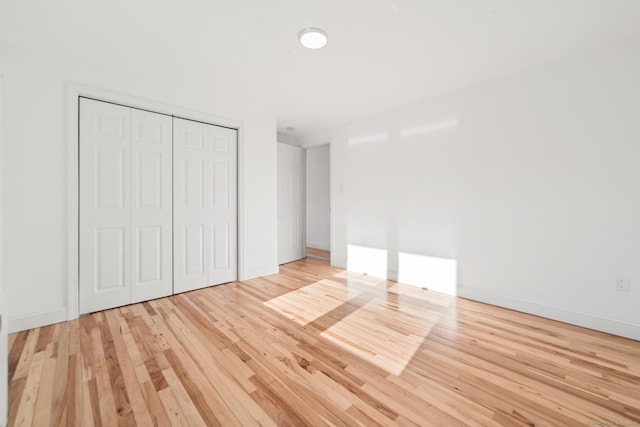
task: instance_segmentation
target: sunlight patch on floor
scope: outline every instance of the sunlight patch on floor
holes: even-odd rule
[[[399,306],[397,298],[392,298],[388,301],[383,298],[376,298],[335,324],[321,334],[325,338],[354,354],[394,375],[400,375],[440,317],[440,313],[422,308],[413,304],[411,305]]]
[[[361,292],[359,288],[347,287],[343,284],[332,280],[324,279],[262,303],[266,306],[278,312],[288,318],[303,326],[335,309],[359,294]]]
[[[442,314],[456,298],[452,296],[358,272],[343,271],[336,274],[330,279],[324,279],[264,302],[263,304],[300,325],[304,326],[326,315],[356,297],[360,297],[360,304],[364,304],[320,333],[322,337],[393,375],[400,375]]]

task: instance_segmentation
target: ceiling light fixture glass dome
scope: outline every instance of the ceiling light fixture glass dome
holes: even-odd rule
[[[301,44],[307,48],[312,49],[319,49],[323,47],[327,44],[328,38],[327,34],[324,30],[317,28],[313,27],[309,27],[304,29],[299,32],[298,37]]]

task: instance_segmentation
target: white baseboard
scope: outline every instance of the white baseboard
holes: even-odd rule
[[[399,275],[398,271],[392,270],[387,270],[387,275],[386,279],[389,280],[397,282],[399,281]]]
[[[636,340],[640,340],[640,325],[600,316],[576,311],[560,307],[552,306],[524,300],[492,292],[479,288],[463,285],[458,285],[458,296],[464,298],[543,317],[579,326]]]
[[[323,250],[330,250],[330,246],[329,244],[315,243],[311,242],[307,242],[306,247]]]
[[[272,266],[274,265],[268,265],[270,266],[265,266],[249,268],[245,269],[244,274],[238,279],[243,280],[248,280],[259,277],[275,274],[279,272],[279,265]]]
[[[49,325],[65,321],[67,320],[67,311],[66,307],[59,307],[61,308],[56,308],[33,313],[14,315],[10,315],[8,319],[8,329],[9,333],[12,333]]]
[[[339,268],[346,269],[347,267],[347,261],[348,260],[339,258],[331,257],[331,266]]]

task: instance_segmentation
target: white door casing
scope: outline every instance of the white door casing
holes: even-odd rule
[[[304,237],[305,204],[304,195],[305,186],[304,159],[304,149],[278,142],[278,157],[277,161],[278,175],[278,265],[301,259],[305,256]]]
[[[79,175],[79,313],[87,313],[172,294],[171,235],[171,173],[171,117],[104,102],[80,98]]]
[[[174,285],[174,292],[178,293],[237,280],[237,130],[184,119],[174,118]]]

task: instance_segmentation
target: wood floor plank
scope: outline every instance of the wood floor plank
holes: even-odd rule
[[[335,268],[322,260],[309,258],[281,266],[279,274],[213,287],[88,315],[76,320],[12,334],[9,338],[9,425],[84,426],[176,425],[181,426],[379,426],[479,425],[486,426],[577,425],[632,425],[640,423],[640,342]]]
[[[38,388],[44,362],[44,353],[41,352],[34,355],[29,366],[29,370],[24,390],[17,411],[17,415],[15,421],[15,426],[31,426],[34,414],[35,404],[36,406]]]
[[[105,313],[110,335],[112,338],[112,345],[115,351],[114,353],[117,358],[117,364],[123,384],[118,386],[123,387],[127,392],[127,400],[131,410],[131,415],[135,420],[135,424],[141,426],[153,426],[154,423],[148,409],[130,357],[123,337],[119,325],[117,310]],[[122,422],[126,425],[130,420]]]
[[[102,420],[103,418],[100,412],[100,404],[98,396],[97,378],[92,378],[87,381],[86,386],[85,392],[88,392],[89,396],[85,400],[90,404],[86,404],[84,414],[85,412],[84,418],[90,418],[95,426],[102,426],[103,424]],[[89,406],[91,409],[91,414],[89,417],[88,411]]]
[[[38,396],[34,413],[33,426],[47,426],[51,425],[53,389],[55,374],[56,359],[50,357],[46,357],[44,363],[42,372],[38,387]]]
[[[16,365],[12,378],[17,379],[26,377],[29,370],[38,340],[40,329],[39,327],[28,332],[24,346],[20,350],[21,352],[17,361],[15,361]],[[9,369],[11,372],[11,365]]]
[[[95,357],[95,370],[96,374],[95,381],[95,394],[92,398],[95,408],[100,415],[100,423],[107,426],[114,425],[118,425],[118,414],[116,404],[116,397],[111,386],[109,374],[109,369],[105,357],[103,346],[103,341],[101,335],[101,329],[98,327],[91,329],[92,352]]]
[[[211,388],[205,384],[201,377],[201,372],[193,376],[188,373],[195,370],[186,368],[183,364],[182,360],[189,364],[189,368],[193,368],[193,364],[188,360],[189,358],[182,350],[179,355],[175,353],[173,349],[167,349],[166,356],[176,375],[199,413],[208,426],[222,427],[223,425],[209,405],[209,397],[215,400],[215,396],[205,396],[202,390]],[[221,402],[217,402],[219,406]],[[237,422],[232,423],[237,425]]]
[[[178,424],[182,424],[182,419],[184,419],[186,424],[199,427],[207,425],[191,398],[183,386],[173,369],[164,369],[163,374],[169,384],[169,388],[163,389],[158,393],[166,409],[172,420],[177,421]]]
[[[140,384],[141,391],[149,414],[152,419],[152,425],[156,426],[173,425],[172,419],[170,416],[169,411],[173,411],[175,409],[166,407],[163,403],[155,387],[151,382],[148,381]]]
[[[52,392],[52,410],[51,419],[53,425],[63,425],[66,420],[67,402],[65,398],[68,392],[69,383],[68,379],[70,359],[69,348],[70,323],[64,323],[59,325],[58,340],[53,348],[52,357],[56,360],[55,371],[55,375]]]

